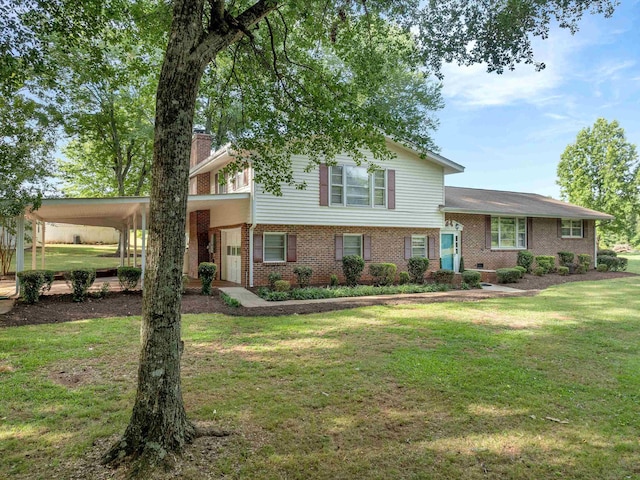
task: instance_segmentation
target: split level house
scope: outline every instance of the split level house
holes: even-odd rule
[[[535,255],[556,255],[560,251],[590,254],[594,259],[597,247],[595,221],[614,218],[609,215],[534,194],[454,187],[445,187],[445,176],[464,172],[464,167],[437,154],[423,156],[410,147],[387,139],[387,146],[396,156],[380,165],[380,170],[369,172],[346,155],[337,157],[334,164],[307,171],[308,159],[302,156],[292,158],[294,180],[306,183],[306,190],[283,184],[281,197],[266,192],[254,182],[251,166],[232,176],[226,176],[222,169],[235,159],[227,147],[211,153],[211,136],[195,133],[192,144],[188,225],[188,245],[184,267],[190,276],[196,276],[199,262],[212,261],[219,265],[217,278],[247,286],[267,285],[269,273],[278,272],[284,279],[295,280],[295,266],[312,267],[311,284],[326,284],[334,273],[342,280],[342,257],[354,254],[362,256],[367,264],[385,262],[397,264],[398,271],[407,270],[407,259],[418,256],[430,258],[429,271],[445,268],[458,271],[462,258],[466,269],[492,270],[516,265],[518,251],[527,249]]]

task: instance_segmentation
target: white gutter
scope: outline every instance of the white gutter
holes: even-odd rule
[[[594,258],[594,269],[597,269],[598,264],[597,261],[597,253],[598,249],[597,236],[597,225],[595,220],[594,223]]]
[[[252,225],[250,226],[249,233],[249,286],[252,287],[254,286],[254,275],[253,252],[254,247],[253,240],[253,233],[256,226],[256,206],[255,185],[255,181],[254,172],[251,168],[251,217]]]
[[[218,158],[224,154],[230,155],[229,150],[230,143],[220,148],[203,161],[195,165],[190,169],[189,176],[190,178],[198,174],[203,170],[205,170],[204,174],[205,173],[214,169],[215,167],[215,162]]]

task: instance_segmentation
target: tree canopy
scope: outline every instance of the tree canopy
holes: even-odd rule
[[[562,197],[572,203],[616,216],[614,221],[603,223],[600,228],[604,236],[605,243],[630,242],[637,236],[638,220],[637,214],[640,207],[640,163],[636,147],[627,140],[623,129],[616,120],[609,122],[602,118],[598,118],[592,127],[586,127],[578,133],[575,143],[568,145],[562,155],[557,169],[558,181]]]

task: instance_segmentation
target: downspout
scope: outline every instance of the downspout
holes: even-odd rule
[[[255,182],[253,169],[251,169],[251,219],[252,223],[249,230],[249,286],[252,287],[254,286],[254,275],[253,252],[254,247],[253,240],[253,233],[256,226],[256,209],[255,186]]]
[[[593,227],[594,235],[594,269],[597,269],[598,264],[597,263],[597,253],[598,249],[597,236],[597,222],[598,221],[594,220],[594,229]]]

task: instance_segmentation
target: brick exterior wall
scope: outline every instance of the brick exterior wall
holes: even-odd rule
[[[404,257],[404,238],[413,235],[425,235],[432,238],[435,242],[435,253],[439,255],[439,229],[401,228],[313,226],[297,225],[258,225],[253,232],[260,235],[266,232],[278,232],[297,235],[297,262],[263,263],[254,263],[254,286],[268,285],[268,273],[279,272],[284,280],[288,280],[295,284],[297,279],[292,270],[297,266],[310,266],[313,270],[311,284],[325,285],[329,283],[330,277],[334,273],[343,283],[342,262],[335,260],[335,235],[353,233],[371,236],[371,261],[367,261],[364,269],[362,278],[365,282],[371,279],[368,273],[368,264],[384,262],[397,264],[398,272],[407,270],[407,261]],[[439,259],[430,259],[429,271],[437,270],[439,266]]]
[[[464,259],[465,269],[475,268],[478,263],[484,264],[484,268],[494,270],[498,268],[512,267],[516,265],[518,250],[494,250],[486,248],[485,239],[485,215],[461,214],[454,214],[446,213],[445,220],[455,220],[463,225],[460,244],[461,248],[460,254]],[[586,228],[587,237],[574,239],[558,237],[557,218],[532,218],[532,230],[528,232],[529,244],[527,249],[535,255],[551,255],[556,256],[556,263],[558,265],[557,252],[562,251],[572,252],[576,254],[585,254],[594,255],[594,221],[583,221]]]

